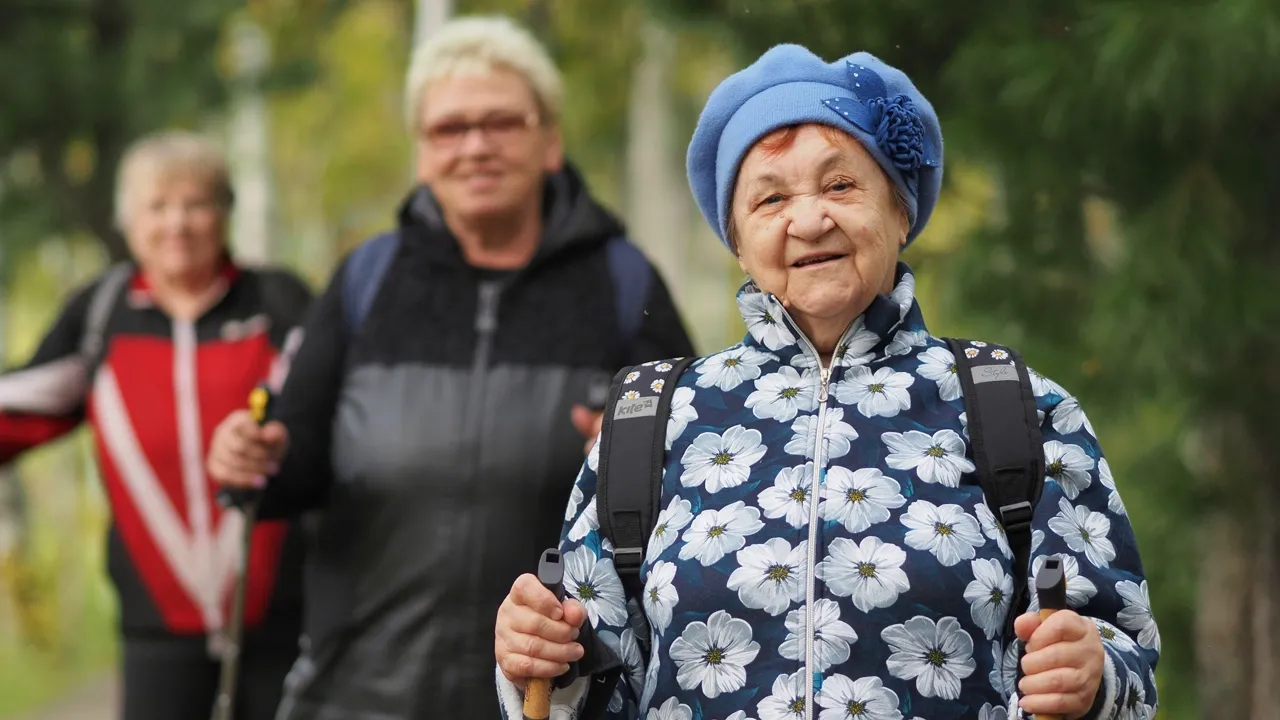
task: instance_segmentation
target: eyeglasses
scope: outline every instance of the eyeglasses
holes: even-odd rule
[[[502,142],[510,140],[537,124],[539,120],[537,113],[492,113],[477,121],[469,121],[458,118],[448,119],[425,127],[421,133],[431,144],[443,147],[455,147],[463,142],[473,130],[479,130],[485,139],[496,142]]]

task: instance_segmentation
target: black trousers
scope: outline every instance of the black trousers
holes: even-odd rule
[[[122,720],[209,720],[219,687],[220,663],[209,657],[205,638],[158,635],[150,637],[126,636],[123,640]],[[273,720],[281,698],[284,680],[298,654],[296,642],[277,640],[269,643],[248,643],[241,654],[237,684],[235,720]]]

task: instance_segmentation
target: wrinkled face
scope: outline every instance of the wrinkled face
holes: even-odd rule
[[[562,146],[558,128],[544,124],[534,92],[520,75],[502,68],[481,75],[469,74],[443,78],[430,82],[423,91],[416,151],[416,180],[430,184],[446,213],[473,221],[508,214],[524,205],[541,190],[544,174],[561,168]]]
[[[778,296],[802,328],[815,323],[848,325],[879,295],[891,293],[899,251],[908,233],[908,219],[885,173],[854,137],[826,126],[809,124],[776,131],[756,143],[742,161],[731,202],[731,218],[740,265],[762,290]]]
[[[208,180],[193,173],[174,172],[150,172],[137,179],[138,185],[129,192],[129,205],[124,216],[124,233],[130,250],[142,270],[149,275],[173,282],[205,278],[215,272],[224,252],[227,206]]]

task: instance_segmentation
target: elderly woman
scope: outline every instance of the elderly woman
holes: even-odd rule
[[[610,718],[998,719],[1020,711],[1066,717],[1149,717],[1157,703],[1153,671],[1160,649],[1135,540],[1101,450],[1077,402],[1058,385],[1032,372],[1027,380],[1038,412],[1047,476],[1029,528],[1027,567],[1017,574],[1005,527],[995,521],[978,481],[955,359],[947,343],[929,334],[913,294],[914,276],[898,255],[925,227],[941,186],[942,138],[934,111],[903,73],[862,52],[829,64],[798,46],[779,46],[721,84],[707,103],[689,149],[689,180],[703,213],[750,277],[737,298],[750,333],[739,345],[696,362],[679,377],[672,399],[659,513],[639,575],[650,644],[625,609],[616,546],[602,535],[596,480],[606,461],[593,455],[579,476],[561,542],[571,599],[561,604],[530,575],[519,578],[499,612],[496,641],[500,691],[508,717],[520,717],[520,689],[529,677],[556,677],[576,666],[553,696],[557,705],[580,709],[603,689]],[[1030,577],[1054,554],[1063,563],[1068,607],[1045,619],[1012,607],[1014,576]],[[972,342],[965,357],[991,356],[1007,370],[1008,351]],[[601,671],[621,662],[621,680]]]
[[[256,384],[285,372],[282,348],[310,302],[310,291],[296,276],[277,270],[243,270],[230,258],[225,235],[233,196],[223,154],[210,140],[183,132],[166,132],[142,139],[126,152],[119,170],[116,213],[134,260],[116,266],[73,294],[26,367],[0,376],[0,462],[52,440],[87,420],[94,432],[99,465],[113,517],[108,537],[108,566],[119,600],[124,720],[167,720],[209,717],[217,688],[220,653],[243,532],[243,516],[220,508],[203,465],[204,449],[217,422],[244,402]],[[301,538],[285,523],[269,521],[253,528],[237,718],[263,720],[273,717],[288,669],[296,656],[301,620]]]

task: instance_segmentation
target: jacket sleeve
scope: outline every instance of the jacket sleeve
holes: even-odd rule
[[[332,423],[344,379],[344,363],[348,332],[342,315],[341,292],[342,264],[323,293],[307,310],[300,328],[294,328],[283,342],[283,348],[272,371],[271,382],[279,388],[273,411],[274,418],[286,426],[289,436],[289,446],[278,473],[270,479],[263,494],[260,512],[264,518],[292,517],[322,506],[326,502],[332,479],[331,452]]]
[[[1160,656],[1160,635],[1150,604],[1147,584],[1135,536],[1119,492],[1093,428],[1077,400],[1055,383],[1032,371],[1038,406],[1044,413],[1042,428],[1047,479],[1033,525],[1030,612],[1040,609],[1034,593],[1034,576],[1051,554],[1063,556],[1070,607],[1099,626],[1106,654],[1103,684],[1089,718],[1110,718],[1140,702],[1147,709],[1143,717],[1153,716],[1157,703],[1154,671]]]
[[[679,312],[660,273],[652,267],[652,281],[643,319],[626,364],[635,365],[651,361],[695,355],[695,349]]]
[[[582,714],[588,702],[606,698],[606,720],[633,720],[638,719],[648,663],[642,656],[632,628],[622,582],[613,564],[613,546],[600,535],[596,505],[597,468],[599,445],[598,439],[579,476],[571,495],[559,546],[564,562],[566,597],[573,597],[583,604],[588,616],[579,638],[585,649],[584,657],[572,666],[567,678],[560,678],[552,695],[552,717],[559,717],[558,713],[572,713],[571,717],[588,717]],[[498,669],[496,676],[504,720],[521,720],[523,700],[521,693]]]
[[[272,321],[270,336],[272,344],[277,350],[277,355],[273,360],[267,382],[273,393],[279,394],[302,341],[307,311],[314,299],[314,295],[305,282],[294,273],[281,269],[261,270],[261,302]]]
[[[84,321],[96,282],[74,292],[45,336],[31,359],[22,367],[0,374],[0,462],[8,462],[27,450],[60,437],[78,426],[85,418],[85,401],[89,386],[87,361],[80,354],[81,337],[84,330]]]

